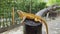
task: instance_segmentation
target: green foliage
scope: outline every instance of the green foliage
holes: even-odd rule
[[[49,0],[47,4],[49,6],[55,4],[60,4],[60,0]]]
[[[46,5],[46,3],[44,2],[39,1],[41,2],[38,1],[40,0],[0,0],[0,16],[4,16],[5,15],[5,16],[10,15],[10,14],[12,11],[12,7],[14,7],[15,11],[20,10],[22,10],[28,12],[30,11],[30,8],[31,8],[31,12],[34,13],[35,13],[40,10],[44,8]],[[3,12],[4,14],[2,14]],[[31,7],[30,7],[30,6],[31,6]]]

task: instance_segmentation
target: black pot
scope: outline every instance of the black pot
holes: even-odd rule
[[[42,34],[42,24],[38,22],[38,24],[36,21],[29,19],[27,19],[23,22],[25,22],[24,30],[24,34]]]

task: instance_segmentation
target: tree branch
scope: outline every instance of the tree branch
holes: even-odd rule
[[[41,16],[46,12],[55,11],[53,10],[60,9],[60,6],[54,5],[51,6],[47,8],[45,8],[37,12],[35,15]]]

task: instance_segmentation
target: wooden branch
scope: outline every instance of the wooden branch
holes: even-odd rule
[[[14,6],[12,9],[12,23],[14,26]]]
[[[60,6],[54,5],[51,6],[47,8],[45,8],[37,12],[36,15],[41,16],[46,12],[48,12],[58,9],[60,9]]]

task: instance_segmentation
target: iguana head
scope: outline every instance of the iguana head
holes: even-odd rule
[[[34,19],[34,14],[27,13],[20,10],[18,10],[17,13],[18,13],[20,18],[23,19],[23,17],[25,17],[29,19]]]
[[[17,12],[20,18],[23,19],[24,16],[22,11],[21,10],[17,10]]]

